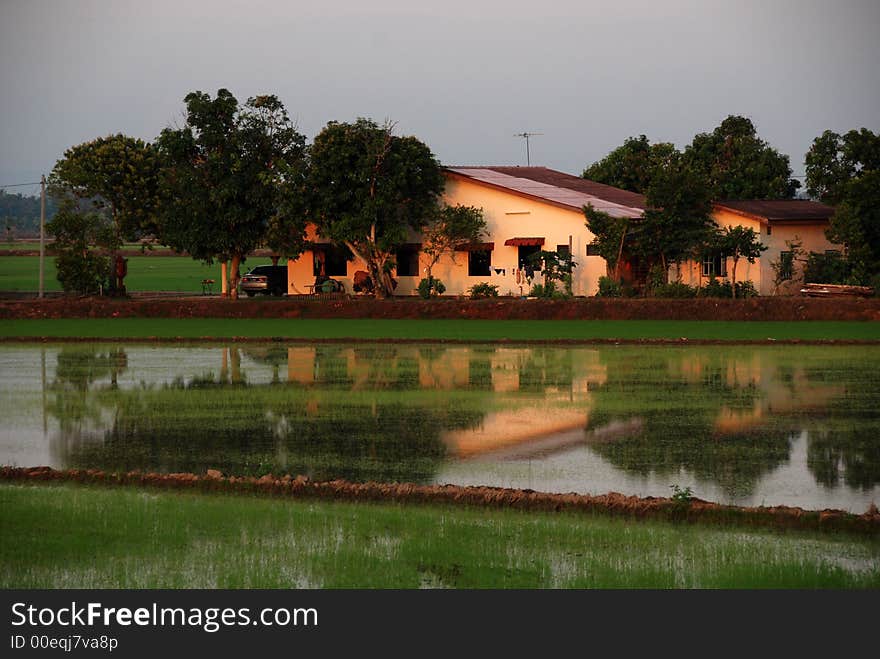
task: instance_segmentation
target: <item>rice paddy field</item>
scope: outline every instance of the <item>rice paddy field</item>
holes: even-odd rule
[[[0,588],[663,588],[880,588],[880,540],[872,538],[724,529],[562,514],[541,514],[423,506],[295,502],[239,496],[184,494],[132,489],[104,489],[75,486],[28,486],[1,484],[0,489]]]
[[[128,256],[128,274],[125,280],[127,290],[131,292],[168,291],[202,293],[201,280],[208,278],[220,281],[220,266],[216,264],[209,266],[188,257],[172,256]],[[0,250],[0,291],[21,292],[34,292],[38,290],[39,268],[39,256],[3,256]],[[56,276],[54,257],[46,257],[44,288],[47,292],[62,291]],[[250,257],[242,267],[244,273],[257,265],[271,264],[271,259],[264,257]]]
[[[0,344],[0,406],[7,412],[0,421],[0,462],[6,465],[201,473],[214,468],[228,475],[301,474],[313,479],[497,486],[563,493],[669,496],[676,485],[705,500],[734,505],[786,505],[818,510],[831,507],[861,514],[880,498],[880,346],[602,346],[522,346],[415,344],[272,344]]]

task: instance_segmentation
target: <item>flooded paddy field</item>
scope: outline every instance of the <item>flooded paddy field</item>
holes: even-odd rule
[[[880,495],[880,346],[511,346],[239,344],[160,345],[96,344],[0,344],[0,463],[9,465],[201,473],[214,468],[231,475],[302,474],[317,480],[348,479],[529,488],[540,491],[597,494],[613,491],[642,496],[669,496],[673,485],[706,500],[739,505],[789,505],[812,509],[837,508],[862,513]]]

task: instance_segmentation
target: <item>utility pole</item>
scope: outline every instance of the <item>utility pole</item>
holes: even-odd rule
[[[44,298],[44,272],[45,250],[45,224],[46,202],[46,178],[44,174],[41,177],[41,202],[40,206],[41,210],[40,219],[40,240],[39,263],[39,289],[38,298]]]
[[[543,133],[537,132],[524,132],[513,135],[516,137],[520,137],[525,139],[527,156],[527,166],[530,166],[530,164],[529,137],[537,135],[543,135]]]

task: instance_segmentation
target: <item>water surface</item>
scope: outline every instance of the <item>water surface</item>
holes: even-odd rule
[[[259,475],[267,472],[305,474],[313,478],[492,485],[556,492],[605,493],[669,496],[671,486],[690,487],[700,498],[743,505],[794,505],[810,508],[840,508],[861,512],[880,498],[880,346],[602,346],[598,347],[389,345],[232,345],[0,344],[0,464],[202,473],[210,467],[235,475]]]

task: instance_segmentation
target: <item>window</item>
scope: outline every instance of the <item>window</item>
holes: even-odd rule
[[[396,254],[396,274],[399,276],[418,276],[419,272],[419,247],[410,245],[400,247]]]
[[[531,263],[530,257],[542,250],[540,245],[520,245],[518,248],[518,267],[521,269],[527,269],[525,268],[534,269],[541,266]]]
[[[588,244],[586,247],[586,256],[601,256],[598,245]]]
[[[702,276],[707,277],[727,277],[726,264],[726,256],[719,252],[704,254],[702,265]]]
[[[570,253],[570,249],[568,244],[564,244],[562,245],[557,245],[556,249],[556,253],[560,256],[568,256]]]
[[[791,251],[781,251],[779,258],[779,276],[781,280],[791,280],[793,276],[794,253]]]
[[[489,276],[491,273],[491,250],[476,250],[468,252],[468,276]]]
[[[767,228],[767,236],[772,235],[772,228],[768,223]]]
[[[325,248],[313,250],[314,259],[313,262],[313,276],[323,276],[331,277],[336,276],[347,276],[347,265],[352,256],[347,247],[333,245],[329,245]]]

